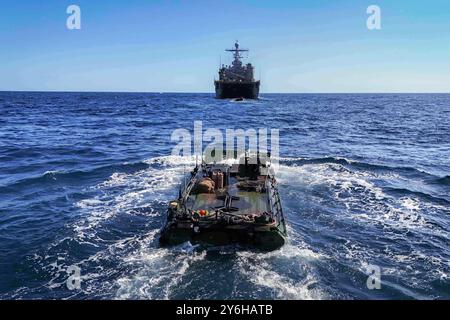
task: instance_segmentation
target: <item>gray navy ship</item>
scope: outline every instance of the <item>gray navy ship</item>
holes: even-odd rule
[[[221,99],[257,99],[259,95],[260,81],[256,81],[254,78],[254,68],[251,63],[243,64],[241,59],[242,59],[241,53],[250,51],[248,49],[239,49],[239,43],[236,41],[234,49],[228,49],[225,51],[233,53],[234,59],[231,66],[222,65],[219,71],[219,80],[215,80],[215,86],[216,98]]]

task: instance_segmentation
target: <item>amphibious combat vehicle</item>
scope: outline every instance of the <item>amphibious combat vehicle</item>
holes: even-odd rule
[[[174,245],[186,242],[216,245],[240,244],[257,248],[263,250],[273,250],[282,246],[285,242],[287,234],[285,222],[276,180],[270,164],[270,153],[263,157],[258,154],[253,156],[246,154],[233,164],[225,162],[207,164],[203,160],[201,165],[197,165],[183,185],[180,190],[178,199],[170,202],[167,213],[167,222],[161,232],[160,239],[161,244]]]

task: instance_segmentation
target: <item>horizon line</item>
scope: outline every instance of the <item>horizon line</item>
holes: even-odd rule
[[[150,94],[207,94],[214,95],[214,92],[207,92],[193,91],[189,92],[179,91],[108,91],[102,90],[98,91],[82,90],[6,90],[0,89],[0,93],[10,92],[13,93],[127,93]],[[264,92],[259,95],[270,94],[450,94],[450,92]]]

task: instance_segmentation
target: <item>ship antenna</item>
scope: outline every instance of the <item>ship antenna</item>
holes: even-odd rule
[[[250,50],[246,49],[240,49],[238,40],[236,40],[234,47],[234,49],[228,49],[225,51],[232,52],[234,57],[235,61],[239,61],[242,57],[240,53],[243,52],[247,52]]]

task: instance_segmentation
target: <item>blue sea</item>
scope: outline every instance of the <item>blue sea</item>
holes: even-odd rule
[[[214,99],[212,94],[106,93],[50,93],[0,92],[0,299],[450,299],[450,95],[428,94],[263,94],[260,100],[238,102]],[[167,202],[177,197],[183,174],[194,167],[195,159],[170,154],[175,143],[170,140],[173,129],[184,128],[192,132],[196,120],[203,121],[203,128],[235,129],[264,128],[280,130],[280,165],[277,175],[289,233],[288,244],[275,252],[261,252],[235,246],[208,248],[187,243],[174,247],[159,247],[158,234],[166,219],[165,213]],[[379,268],[380,289],[368,286],[370,271],[375,266]],[[81,278],[76,289],[67,285],[73,266],[79,269]]]

